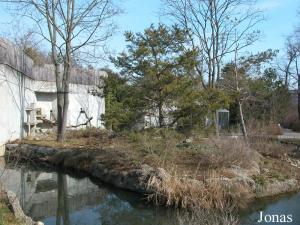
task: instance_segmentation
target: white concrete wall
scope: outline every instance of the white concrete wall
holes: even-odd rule
[[[20,93],[20,78],[17,73],[15,73],[11,70],[6,67],[7,66],[0,65],[0,145],[3,149],[3,146],[7,141],[17,139],[20,137],[21,123],[21,114]]]
[[[21,75],[16,72],[16,71],[5,65],[0,65],[0,151],[6,142],[20,138],[22,130],[21,127],[21,91],[20,87],[21,81]],[[104,127],[100,119],[101,114],[105,114],[105,102],[103,98],[93,96],[88,93],[92,86],[84,85],[71,84],[70,87],[70,95],[69,93],[70,102],[68,114],[68,126],[74,126],[86,122],[86,117],[82,114],[78,120],[80,113],[80,108],[86,111],[88,117],[93,117],[91,124],[96,127]],[[55,82],[35,81],[26,77],[25,80],[25,95],[24,108],[29,107],[33,102],[37,108],[42,108],[42,113],[50,120],[50,110],[56,111],[56,91]],[[24,122],[26,122],[26,114],[24,111]]]

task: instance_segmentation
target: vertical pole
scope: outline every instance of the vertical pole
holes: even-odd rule
[[[24,119],[25,103],[24,105],[25,99],[25,78],[23,73],[24,69],[24,64],[25,56],[22,50],[21,55],[22,59],[21,60],[21,69],[22,71],[20,73],[18,72],[20,76],[20,108],[21,112],[20,113],[21,117],[20,122],[20,139],[23,139],[24,137]]]
[[[26,176],[24,169],[25,168],[21,168],[21,185],[20,202],[21,206],[25,211],[25,201],[26,193],[25,178],[25,174]]]

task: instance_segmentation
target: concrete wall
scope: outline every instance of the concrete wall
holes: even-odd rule
[[[42,114],[46,115],[47,118],[50,119],[50,110],[56,111],[56,91],[55,82],[37,81],[22,75],[13,69],[5,65],[0,65],[0,150],[4,148],[4,143],[20,138],[23,131],[24,133],[24,124],[21,123],[22,108],[30,107],[32,103],[38,108],[42,108]],[[105,102],[103,98],[93,96],[88,93],[92,86],[76,84],[71,84],[70,87],[70,95],[69,93],[70,102],[68,114],[68,126],[74,126],[86,122],[86,119],[84,115],[79,113],[81,108],[86,111],[88,117],[93,117],[91,124],[96,127],[103,127],[100,118],[101,114],[105,114]],[[24,107],[22,107],[21,96],[24,91]],[[24,111],[24,122],[26,122],[26,114]],[[24,83],[24,88],[22,92],[22,83]],[[22,76],[24,80],[22,81]]]

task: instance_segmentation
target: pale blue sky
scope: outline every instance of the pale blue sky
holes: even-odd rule
[[[253,46],[253,50],[257,50],[271,48],[282,48],[286,35],[292,32],[298,21],[300,22],[300,14],[297,19],[297,12],[300,8],[300,0],[258,0],[258,4],[260,8],[264,9],[264,14],[267,20],[257,27],[263,32],[263,36],[260,42]],[[159,20],[159,13],[161,6],[160,0],[124,0],[124,4],[125,13],[118,18],[118,23],[120,27],[120,31],[114,38],[112,42],[112,47],[119,49],[124,47],[124,38],[122,37],[122,33],[127,30],[131,30],[136,32],[141,31],[152,23],[164,22],[163,19]]]
[[[266,21],[257,27],[263,32],[261,40],[251,47],[249,50],[255,52],[265,50],[269,48],[281,50],[284,46],[284,41],[286,36],[293,31],[298,22],[300,23],[300,15],[296,16],[299,10],[300,4],[300,0],[258,0],[258,4],[260,8],[264,9],[265,13]],[[167,22],[162,19],[159,19],[159,13],[162,6],[160,0],[123,0],[121,6],[124,10],[124,14],[120,15],[116,20],[119,27],[118,31],[108,43],[108,46],[110,50],[116,53],[121,52],[125,47],[125,43],[123,35],[124,31],[129,30],[136,32],[141,32],[152,23]],[[5,6],[1,5],[0,8],[0,28],[2,32],[6,30],[8,25],[7,22],[11,19],[5,12]]]

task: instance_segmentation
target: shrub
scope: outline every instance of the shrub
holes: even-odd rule
[[[283,131],[279,124],[271,123],[268,125],[267,125],[265,129],[266,129],[266,134],[269,135],[282,135],[283,133]]]
[[[290,125],[292,126],[290,127],[293,131],[300,132],[300,121],[298,120],[296,121]]]
[[[264,156],[275,158],[281,158],[285,156],[286,155],[288,151],[287,146],[283,146],[282,144],[277,141],[271,140],[270,139],[268,140],[264,138],[254,138],[256,139],[252,139],[250,143],[251,147],[252,148]]]
[[[291,112],[288,113],[284,119],[282,124],[283,126],[283,127],[291,129],[292,125],[298,121],[298,117],[297,112],[296,114],[297,109],[290,109]]]
[[[254,120],[252,120],[248,122],[247,127],[248,135],[254,137],[258,136],[259,137],[263,135],[280,135],[284,132],[283,131],[280,125],[272,122],[266,123],[261,122]]]
[[[213,169],[218,168],[227,168],[233,165],[239,166],[245,168],[249,167],[254,159],[255,153],[250,148],[248,144],[242,139],[236,138],[238,139],[230,138],[219,138],[214,137],[206,139],[205,144],[208,146],[204,149],[208,150],[205,152],[203,152],[204,159],[203,163],[205,163],[208,167]]]
[[[255,175],[257,176],[253,176],[253,180],[254,180],[256,184],[263,186],[265,186],[267,182],[265,177],[262,175]]]

